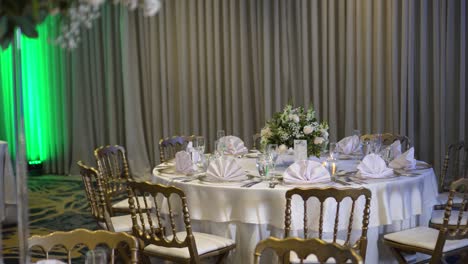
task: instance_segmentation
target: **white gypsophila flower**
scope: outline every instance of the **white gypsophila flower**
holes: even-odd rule
[[[80,40],[80,31],[81,27],[91,28],[92,22],[99,17],[99,7],[85,2],[81,2],[69,8],[68,14],[64,19],[61,25],[60,34],[55,40],[54,42],[59,45],[63,48],[68,49],[72,49],[76,48],[78,43]]]
[[[261,133],[261,137],[269,138],[272,134],[270,127],[266,126],[268,127],[266,127],[262,129],[260,135]]]
[[[322,144],[325,140],[324,138],[320,137],[316,137],[314,140],[314,144],[317,145],[318,145]]]
[[[144,0],[143,7],[145,17],[146,16],[152,16],[156,14],[161,8],[162,4],[161,4],[160,0]]]
[[[121,0],[121,3],[125,6],[127,6],[127,8],[133,11],[134,10],[138,7],[138,0]]]
[[[314,128],[310,125],[306,125],[308,126],[304,126],[303,131],[305,135],[307,135],[311,134],[314,130]]]

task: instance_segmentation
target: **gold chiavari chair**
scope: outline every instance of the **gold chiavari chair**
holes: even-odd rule
[[[357,250],[364,260],[366,258],[367,242],[367,232],[369,223],[371,194],[370,190],[362,187],[358,188],[342,188],[329,187],[325,188],[296,188],[286,191],[286,198],[285,225],[285,238],[290,236],[292,219],[292,200],[295,195],[301,197],[304,205],[304,216],[303,220],[304,238],[308,238],[309,227],[308,222],[307,203],[312,196],[320,202],[319,217],[318,238],[323,240],[324,218],[324,206],[327,200],[334,200],[336,207],[335,217],[333,220],[334,225],[333,232],[333,238],[330,242],[337,243]],[[338,239],[339,225],[339,220],[340,204],[346,199],[351,201],[351,208],[349,214],[349,218],[345,240]],[[353,230],[353,223],[355,216],[354,211],[356,206],[356,202],[362,196],[365,201],[362,217],[361,235],[353,244],[351,241],[351,234]],[[299,261],[295,255],[291,254],[290,258],[291,262],[297,263]],[[309,259],[306,261],[316,262],[316,259]],[[333,219],[325,219],[326,223]]]
[[[461,178],[466,178],[468,173],[468,146],[465,146],[463,141],[449,146],[445,156],[442,169],[438,181],[439,194],[437,198],[438,204],[434,206],[429,226],[435,228],[441,228],[443,224],[444,214],[446,201],[447,203],[451,183]],[[453,199],[454,209],[458,210],[463,198],[456,195]],[[449,222],[449,226],[453,226],[453,224],[456,220],[456,218],[452,217]],[[468,214],[463,217],[468,217]]]
[[[39,249],[46,259],[49,259],[51,253],[53,254],[55,248],[56,250],[58,246],[66,250],[67,254],[63,257],[67,259],[69,264],[71,264],[74,254],[84,253],[76,248],[82,249],[84,244],[89,250],[94,250],[96,247],[104,244],[108,246],[110,250],[110,259],[107,263],[116,263],[116,261],[119,256],[114,251],[119,248],[118,252],[122,254],[125,250],[120,250],[123,243],[124,244],[128,245],[130,252],[130,259],[127,255],[120,258],[125,259],[125,263],[138,263],[138,252],[139,246],[136,238],[126,233],[117,233],[103,230],[93,231],[82,229],[77,229],[67,232],[58,231],[44,236],[31,236],[28,241],[29,250]],[[56,259],[58,254],[54,254],[53,258]]]
[[[82,161],[78,161],[78,164],[82,178],[87,199],[93,216],[100,227],[110,231],[119,232],[131,232],[132,228],[131,215],[113,216],[110,208],[108,199],[105,194],[103,186],[102,179],[98,176],[98,172],[95,168],[84,165]]]
[[[382,139],[382,144],[383,146],[387,146],[391,145],[394,141],[399,140],[401,144],[402,150],[403,153],[411,147],[411,143],[410,139],[406,136],[401,135],[397,135],[389,133],[383,133],[385,134],[380,134]],[[367,141],[372,140],[379,134],[367,134],[361,136],[361,141]]]
[[[189,211],[187,205],[187,199],[183,191],[175,187],[149,183],[145,182],[139,182],[129,181],[128,186],[130,207],[132,212],[133,234],[145,243],[143,253],[148,256],[153,256],[178,263],[200,263],[200,260],[209,257],[217,257],[220,263],[230,251],[236,247],[235,242],[229,239],[205,233],[192,232]],[[176,228],[178,223],[176,218],[178,216],[182,220],[186,230],[178,232]],[[145,197],[142,204],[139,200],[133,198],[137,196]],[[154,205],[153,210],[149,210],[149,201],[152,201]],[[167,205],[167,211],[162,210],[164,203]],[[182,208],[175,208],[178,204]],[[158,198],[161,202],[158,206]],[[162,217],[166,215],[166,220]]]
[[[463,141],[453,144],[449,145],[449,146],[444,159],[443,165],[438,182],[439,193],[438,200],[440,204],[445,204],[448,198],[451,183],[461,178],[466,178],[468,173],[468,148]],[[455,197],[455,203],[459,203],[460,199],[457,197]]]
[[[163,139],[160,140],[159,144],[160,158],[160,162],[162,163],[174,158],[176,153],[179,151],[187,149],[186,148],[188,143],[196,138],[197,137],[193,135],[191,136],[176,136]]]
[[[417,252],[430,255],[431,259],[424,261],[432,264],[439,263],[446,263],[444,257],[456,254],[465,254],[465,259],[468,252],[468,220],[465,215],[467,210],[466,204],[468,199],[468,179],[461,179],[452,183],[444,214],[443,224],[440,230],[422,226],[394,233],[384,235],[384,243],[391,248],[392,252],[400,263],[408,263],[404,257],[403,252]],[[463,197],[460,210],[456,211],[453,210],[453,200],[456,195]],[[450,224],[452,217],[452,213],[456,213],[456,219],[455,223]],[[459,263],[468,263],[462,261]]]
[[[310,254],[314,254],[319,263],[326,263],[329,258],[332,258],[336,261],[333,263],[356,263],[363,263],[363,259],[353,248],[345,247],[335,243],[328,243],[320,239],[315,238],[309,239],[294,238],[292,237],[281,239],[270,237],[270,238],[260,241],[255,248],[254,259],[254,264],[258,264],[262,252],[266,249],[272,249],[276,254],[279,257],[280,263],[289,263],[288,261],[284,262],[285,256],[293,252],[303,262]]]
[[[106,146],[102,146],[94,150],[94,154],[98,165],[99,175],[102,179],[104,189],[110,205],[111,204],[111,213],[129,213],[127,192],[126,189],[126,183],[128,179],[132,179],[129,169],[126,153],[124,147],[116,145],[110,145]]]

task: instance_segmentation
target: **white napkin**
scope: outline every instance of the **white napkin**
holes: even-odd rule
[[[393,169],[387,167],[385,162],[379,155],[372,153],[373,154],[366,155],[362,161],[357,167],[357,168],[359,172],[357,175],[363,178],[384,178],[389,176],[393,174]]]
[[[222,158],[219,158],[211,162],[206,172],[206,177],[213,180],[228,181],[240,181],[245,179],[246,174],[244,170],[237,162],[234,158],[230,157],[226,157]]]
[[[394,159],[398,157],[402,154],[401,149],[401,144],[400,140],[395,140],[390,146],[391,155],[392,159]]]
[[[411,147],[410,149],[392,161],[391,161],[389,165],[391,168],[398,169],[414,169],[416,165],[416,161],[414,157],[414,147]]]
[[[66,264],[66,263],[59,260],[51,259],[47,259],[49,260],[41,260],[35,263],[38,264]]]
[[[228,154],[237,155],[244,154],[248,152],[248,150],[245,146],[243,141],[239,138],[235,136],[225,136],[219,140],[225,144],[225,153]]]
[[[180,173],[188,174],[193,172],[195,171],[195,167],[192,161],[190,153],[185,151],[180,151],[176,153],[175,158],[175,163],[176,171]]]
[[[286,170],[283,175],[283,181],[286,183],[319,183],[332,181],[330,175],[327,169],[323,167],[321,163],[314,161],[306,160],[302,160],[294,163],[290,166]]]
[[[359,136],[355,135],[353,136],[345,137],[337,143],[337,150],[341,152],[341,153],[348,154],[348,155],[353,153],[359,150],[360,144],[360,140]]]

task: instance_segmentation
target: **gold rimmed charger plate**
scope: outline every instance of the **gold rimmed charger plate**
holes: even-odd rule
[[[238,185],[246,182],[256,177],[253,176],[251,175],[246,175],[242,180],[234,181],[225,181],[211,178],[206,176],[207,175],[203,175],[198,177],[198,179],[200,183],[212,185]]]

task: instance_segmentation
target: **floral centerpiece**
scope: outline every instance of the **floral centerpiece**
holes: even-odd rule
[[[279,150],[283,152],[289,148],[294,147],[294,140],[307,140],[307,152],[308,156],[314,156],[319,157],[322,149],[328,142],[329,132],[328,134],[329,125],[325,122],[320,123],[315,116],[315,112],[312,106],[309,107],[307,111],[302,107],[293,108],[291,104],[287,104],[282,112],[275,113],[272,119],[268,121],[265,126],[261,131],[261,142],[262,146],[266,146],[268,144],[278,144]]]

